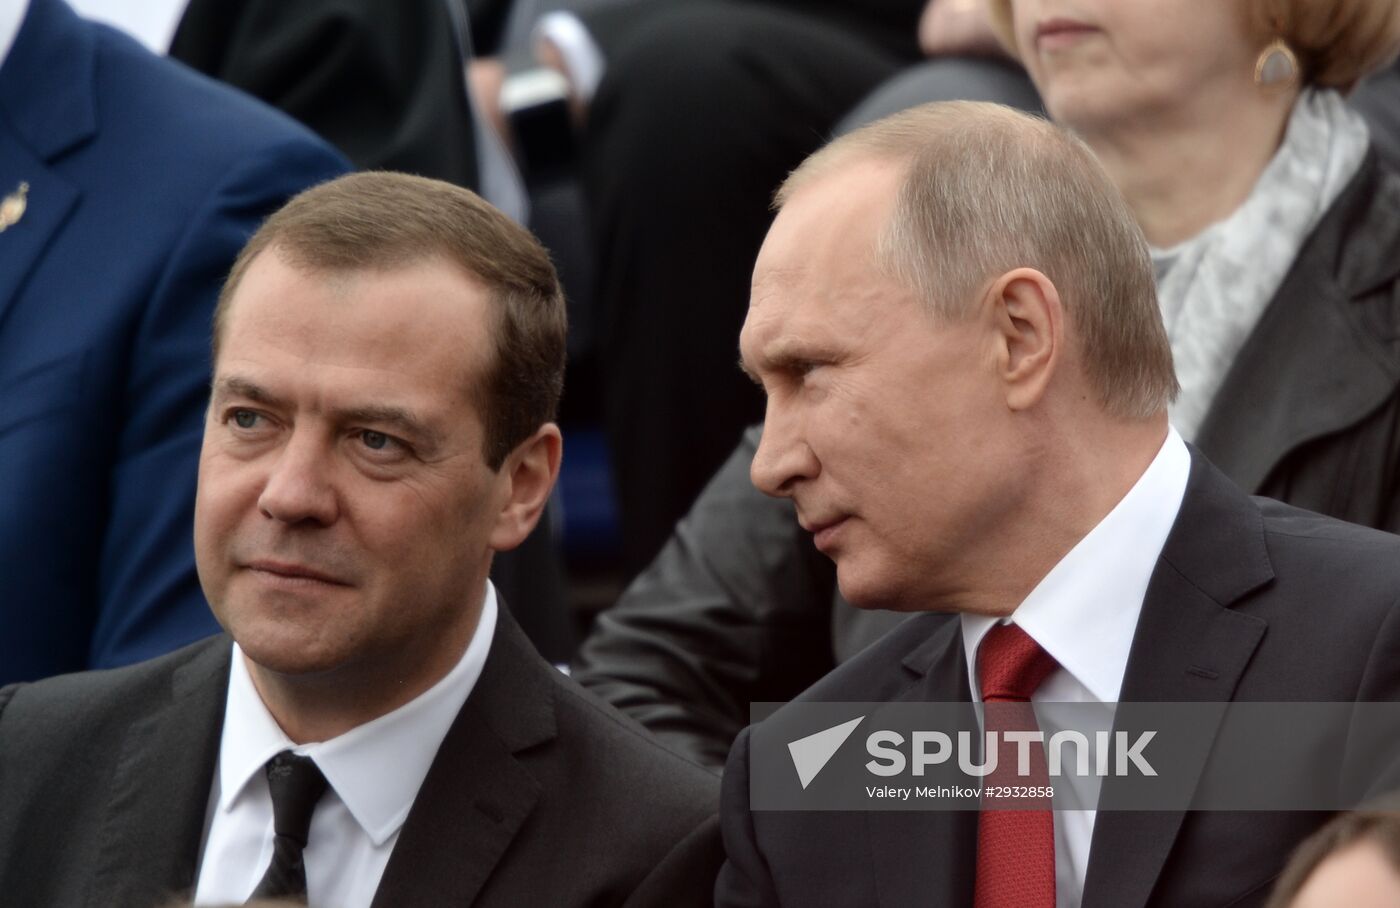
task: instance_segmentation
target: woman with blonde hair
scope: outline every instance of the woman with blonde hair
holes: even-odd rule
[[[991,18],[1002,40],[1026,66],[1052,118],[1076,131],[1096,153],[1132,207],[1152,248],[1160,300],[1182,388],[1171,414],[1174,425],[1247,490],[1356,522],[1400,531],[1400,178],[1380,164],[1361,116],[1345,104],[1342,95],[1396,52],[1400,2],[1383,0],[990,0]]]

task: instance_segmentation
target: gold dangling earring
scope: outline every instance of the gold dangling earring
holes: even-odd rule
[[[1299,80],[1299,66],[1296,54],[1280,36],[1271,41],[1260,53],[1257,59],[1254,74],[1254,84],[1267,89],[1287,89],[1295,87]]]

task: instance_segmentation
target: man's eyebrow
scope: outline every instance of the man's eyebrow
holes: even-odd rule
[[[273,394],[251,380],[240,376],[229,376],[217,380],[212,391],[212,398],[216,400],[227,397],[243,397],[253,402],[274,406],[282,402]]]
[[[392,405],[368,405],[333,410],[332,415],[337,423],[367,424],[384,427],[429,447],[434,447],[442,443],[444,435],[406,408]],[[230,376],[218,380],[214,386],[213,399],[218,400],[229,397],[237,397],[272,407],[284,406],[284,401],[252,380],[239,376]]]
[[[812,364],[826,364],[836,362],[839,358],[835,351],[820,345],[811,344],[803,340],[794,338],[783,338],[775,341],[762,351],[760,358],[766,371],[781,373],[789,373],[800,371],[800,367]],[[756,382],[762,383],[753,370],[741,356],[739,364],[741,369]]]

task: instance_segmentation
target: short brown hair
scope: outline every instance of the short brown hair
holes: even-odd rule
[[[389,172],[363,172],[344,176],[302,192],[266,220],[241,251],[222,289],[213,319],[213,349],[215,360],[231,298],[254,258],[270,249],[290,265],[314,271],[338,272],[400,268],[438,256],[484,283],[494,302],[494,357],[481,384],[472,390],[485,422],[484,458],[491,469],[498,469],[508,454],[543,424],[554,419],[562,391],[565,357],[566,319],[564,297],[548,253],[530,233],[469,190],[437,180]]]
[[[1156,415],[1178,392],[1170,347],[1156,299],[1153,273],[1146,242],[1130,210],[1090,150],[1069,132],[1046,121],[998,105],[975,102],[939,102],[911,108],[841,137],[806,160],[779,189],[774,203],[779,207],[807,181],[854,158],[878,158],[907,164],[894,215],[881,244],[881,261],[900,282],[917,291],[938,318],[964,317],[984,283],[1020,266],[1045,273],[1058,290],[1080,351],[1084,371],[1106,412],[1129,419]]]
[[[1400,800],[1392,794],[1371,807],[1341,814],[1335,817],[1296,848],[1279,878],[1268,904],[1268,908],[1288,908],[1316,869],[1331,855],[1355,845],[1368,843],[1376,845],[1396,872],[1400,874]]]
[[[1400,43],[1400,0],[1220,0],[1238,3],[1247,29],[1258,39],[1260,50],[1275,38],[1282,38],[1298,57],[1303,84],[1348,91],[1355,83],[1393,58]],[[1011,0],[987,0],[992,26],[1001,42],[1014,55],[1018,55],[1012,24]]]

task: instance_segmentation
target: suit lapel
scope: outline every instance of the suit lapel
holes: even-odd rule
[[[22,183],[27,184],[26,208],[22,217],[0,235],[0,326],[4,323],[5,315],[17,298],[26,279],[49,247],[51,238],[63,224],[81,196],[79,190],[52,170],[23,146],[11,140],[0,122],[0,199],[16,192]]]
[[[155,904],[174,893],[192,895],[224,716],[231,645],[225,636],[208,642],[171,675],[168,700],[131,727],[123,741],[113,775],[103,835],[103,849],[97,858],[91,906]]]
[[[1222,704],[1175,766],[1191,780],[1198,781],[1223,713],[1267,627],[1263,620],[1230,608],[1244,596],[1272,580],[1273,573],[1265,544],[1262,518],[1254,504],[1194,450],[1191,473],[1182,507],[1151,578],[1129,656],[1115,729],[1134,731],[1133,702],[1186,702]],[[1146,904],[1181,826],[1185,811],[1124,812],[1112,810],[1114,781],[1106,780],[1093,834],[1082,905],[1086,908]]]
[[[93,91],[96,47],[90,30],[78,27],[77,17],[58,0],[33,0],[8,56],[0,68],[0,199],[16,191],[21,183],[28,183],[27,206],[20,220],[0,234],[0,325],[21,286],[80,197],[78,190],[50,168],[50,162],[93,136],[98,129]]]
[[[1392,251],[1400,241],[1400,225],[1387,215],[1394,207],[1375,204],[1375,197],[1384,191],[1372,150],[1356,176],[1306,243],[1287,278],[1239,353],[1214,400],[1196,442],[1217,467],[1247,491],[1259,491],[1276,465],[1300,445],[1344,428],[1365,417],[1393,394],[1400,372],[1373,332],[1354,322],[1352,300],[1392,280],[1400,266]],[[1287,364],[1282,379],[1279,364]]]
[[[889,908],[911,905],[971,905],[973,891],[978,816],[975,811],[916,811],[872,811],[865,814],[880,903]],[[926,643],[907,656],[902,664],[911,677],[910,686],[895,700],[971,703],[959,621],[955,617],[942,622]],[[969,706],[967,713],[968,728],[976,728],[975,715]]]
[[[541,794],[541,786],[515,755],[555,738],[554,689],[544,666],[502,603],[491,649],[479,680],[444,739],[409,814],[372,903],[375,908],[434,908],[444,904],[465,905],[475,901]]]

